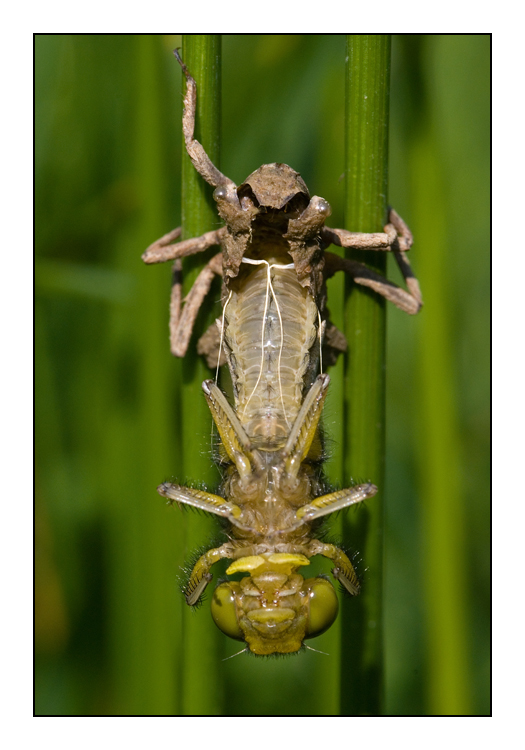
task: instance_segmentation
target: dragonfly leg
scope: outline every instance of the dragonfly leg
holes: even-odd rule
[[[303,461],[307,457],[313,442],[318,435],[318,425],[330,380],[329,375],[323,374],[317,377],[307,394],[300,409],[283,451],[284,466],[286,475],[296,477]]]
[[[377,487],[369,482],[364,484],[356,485],[350,488],[337,491],[319,497],[298,509],[295,514],[297,518],[307,522],[314,520],[352,505],[374,496],[377,492]]]
[[[371,288],[404,311],[410,314],[416,314],[423,304],[419,284],[411,269],[406,253],[412,245],[412,236],[408,226],[392,208],[389,214],[389,223],[385,227],[385,233],[358,233],[340,229],[323,228],[322,235],[324,243],[362,250],[375,250],[392,251],[405,281],[408,291],[404,290],[358,261],[341,258],[332,253],[326,252],[325,278],[329,278],[336,272],[340,270],[347,272],[354,278],[355,283]]]
[[[203,382],[202,387],[209,407],[220,436],[222,444],[231,461],[235,464],[241,477],[248,477],[252,472],[252,463],[259,469],[264,465],[258,452],[252,449],[251,441],[248,437],[237,416],[220,389],[214,381],[210,379]]]
[[[158,493],[169,500],[171,504],[176,503],[186,504],[207,512],[227,518],[234,525],[241,514],[241,510],[239,506],[234,503],[230,502],[219,496],[205,491],[165,482],[157,487]]]
[[[201,271],[182,306],[182,266],[180,258],[203,251],[212,246],[220,244],[227,230],[223,228],[206,233],[199,237],[177,243],[173,242],[180,237],[181,228],[179,227],[161,238],[148,247],[142,257],[144,263],[151,264],[174,260],[173,277],[170,306],[170,344],[172,353],[176,356],[183,357],[186,353],[195,320],[203,300],[210,288],[214,275],[222,275],[222,253],[215,255]]]
[[[330,559],[335,563],[335,567],[331,570],[333,575],[344,587],[351,595],[355,595],[359,593],[360,585],[357,575],[351,562],[345,553],[339,548],[332,544],[326,544],[314,539],[308,544],[308,553],[312,556],[318,554]]]
[[[330,252],[325,252],[326,263],[325,270],[325,277],[328,278],[341,269],[352,276],[355,283],[370,288],[408,314],[416,314],[421,309],[422,300],[417,279],[413,275],[405,253],[393,251],[407,283],[408,291],[387,280],[384,276],[373,271],[363,264],[357,261],[341,258]]]
[[[226,558],[231,559],[233,552],[232,547],[230,543],[225,543],[220,547],[209,550],[199,558],[193,568],[187,584],[184,590],[184,594],[188,605],[193,606],[198,602],[209,582],[212,580],[211,567],[221,559]]]
[[[176,242],[182,232],[180,226],[157,240],[148,247],[142,256],[142,260],[147,264],[155,264],[177,259],[199,253],[215,245],[220,245],[227,232],[226,228],[223,227],[217,230],[213,230],[198,237],[188,239],[180,242]]]
[[[203,301],[209,290],[215,275],[222,275],[222,254],[218,253],[206,264],[197,277],[182,306],[182,271],[180,259],[174,263],[172,289],[170,303],[170,345],[171,351],[175,356],[183,357],[187,350],[195,321]]]
[[[349,230],[325,227],[321,230],[323,239],[329,243],[344,247],[366,250],[389,251],[398,249],[405,252],[409,250],[413,242],[413,237],[407,225],[393,209],[389,209],[389,222],[384,228],[384,232],[368,233],[347,231]]]
[[[177,49],[174,53],[186,79],[186,90],[183,103],[183,116],[182,125],[186,148],[188,154],[195,168],[208,183],[215,187],[223,186],[227,188],[236,188],[234,183],[216,168],[200,143],[194,138],[197,92],[196,82],[189,72],[187,67],[182,60]]]

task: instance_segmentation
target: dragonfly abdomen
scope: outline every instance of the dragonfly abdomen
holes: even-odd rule
[[[270,257],[260,261],[256,267],[251,266],[231,285],[232,293],[225,310],[225,342],[230,354],[230,369],[234,386],[237,415],[249,437],[271,450],[285,442],[302,403],[304,391],[312,384],[306,380],[307,373],[316,369],[310,365],[318,350],[318,313],[313,297],[298,281],[295,269]]]

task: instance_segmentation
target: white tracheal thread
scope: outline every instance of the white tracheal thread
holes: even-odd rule
[[[221,325],[220,340],[220,344],[217,363],[215,380],[215,384],[218,385],[218,378],[222,349],[224,334],[224,330],[225,316],[226,308],[232,296],[233,292],[234,291],[230,290],[229,295],[225,303],[222,314]]]
[[[320,370],[320,374],[323,374],[322,348],[322,328],[321,317],[319,309],[317,309],[318,319],[318,325],[319,345],[320,359],[319,364]]]
[[[215,384],[218,385],[218,379],[222,349],[224,332],[224,328],[225,314],[226,308],[232,296],[232,290],[230,290],[229,295],[226,301],[223,309],[221,322],[220,343],[218,355],[216,371],[215,380]],[[210,442],[211,440],[211,452],[213,456],[214,441],[215,423],[212,419]]]
[[[264,331],[269,299],[269,294],[268,290],[270,290],[275,303],[280,325],[281,340],[279,353],[278,366],[279,390],[284,417],[289,428],[290,423],[287,417],[284,403],[281,380],[281,360],[284,343],[284,334],[281,314],[278,302],[271,280],[271,268],[284,269],[292,269],[295,267],[293,263],[287,264],[268,263],[268,261],[262,259],[258,260],[244,257],[241,262],[256,265],[267,265],[267,285],[261,332],[261,364],[259,374],[255,385],[244,407],[245,414],[248,405],[259,384],[262,375],[264,362]]]

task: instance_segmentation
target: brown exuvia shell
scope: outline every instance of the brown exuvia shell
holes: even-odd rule
[[[287,165],[279,163],[264,164],[252,173],[237,190],[240,197],[246,188],[250,188],[260,206],[280,210],[294,197],[299,194],[303,194],[308,201],[310,197],[308,189],[300,174]]]

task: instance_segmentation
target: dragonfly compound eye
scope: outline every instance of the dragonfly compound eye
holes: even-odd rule
[[[303,590],[308,596],[307,612],[308,612],[305,637],[308,638],[320,635],[328,629],[333,623],[337,616],[339,606],[337,596],[333,587],[329,581],[322,578],[306,579]]]
[[[228,192],[226,187],[221,185],[214,190],[213,195],[214,200],[217,201],[226,200],[228,196]]]
[[[211,612],[213,620],[219,629],[225,634],[233,639],[244,640],[244,636],[238,623],[235,599],[235,594],[233,590],[234,583],[222,583],[215,589],[211,603]]]

